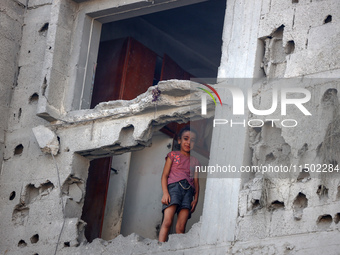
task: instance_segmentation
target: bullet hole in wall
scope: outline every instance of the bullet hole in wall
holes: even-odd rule
[[[308,198],[307,200],[306,195],[301,192],[299,192],[299,193],[295,199],[293,203],[293,207],[296,208],[306,208],[308,204]]]
[[[48,30],[49,25],[48,21],[47,23],[45,23],[39,31],[40,32],[42,32]]]
[[[13,200],[15,198],[16,194],[16,192],[14,191],[12,191],[9,197],[9,200]]]
[[[331,224],[333,220],[331,215],[327,214],[319,216],[317,220],[317,224],[318,228],[324,230],[328,228]]]
[[[18,243],[18,247],[22,247],[20,248],[25,247],[27,246],[27,244],[24,240],[20,240]]]
[[[39,95],[36,93],[35,93],[31,95],[29,99],[29,103],[31,104],[37,102],[39,99]]]
[[[14,150],[14,155],[21,155],[23,151],[24,147],[22,144],[20,144],[16,146]]]
[[[329,15],[325,18],[324,23],[324,24],[329,23],[332,21],[332,15]]]
[[[298,150],[298,156],[300,157],[304,155],[307,150],[308,152],[308,144],[306,143],[301,147],[302,148]]]
[[[319,198],[320,199],[324,200],[328,199],[328,188],[327,188],[323,185],[319,185],[316,193],[318,194]]]
[[[339,223],[340,219],[340,213],[336,213],[334,217],[334,223],[337,224]]]
[[[260,133],[262,131],[262,127],[253,127],[253,129],[256,133]]]
[[[296,197],[293,203],[294,219],[296,220],[300,220],[302,217],[303,213],[303,209],[307,207],[308,205],[308,198],[307,200],[306,195],[301,192],[299,192],[299,193]]]
[[[33,235],[30,239],[31,243],[33,244],[38,242],[39,240],[39,236],[40,235],[37,234]]]
[[[271,210],[273,210],[284,209],[285,205],[284,206],[284,202],[276,200],[272,202],[269,208]]]
[[[49,24],[48,22],[44,24],[39,31],[39,35],[44,36],[46,36],[48,30]]]
[[[55,188],[53,187],[55,187],[53,183],[48,180],[44,183],[42,185],[41,183],[40,189],[40,193],[45,192],[47,190],[51,190]]]
[[[33,202],[39,195],[42,196],[48,195],[54,188],[54,184],[47,180],[46,182],[37,187],[36,188],[34,184],[29,184],[26,186],[25,195],[25,202],[27,205]]]
[[[285,47],[285,53],[288,54],[292,54],[294,52],[295,48],[295,43],[292,39],[291,41],[288,41]]]
[[[270,37],[273,39],[275,38],[278,39],[282,39],[283,37],[283,36],[285,25],[283,24],[280,26],[275,30],[273,32]]]
[[[18,119],[20,119],[22,114],[22,108],[19,108],[18,115]]]
[[[323,103],[330,102],[328,103],[334,105],[335,101],[335,100],[337,97],[337,89],[333,88],[329,88],[331,89],[327,89],[323,95],[322,100]]]
[[[271,162],[275,160],[276,158],[272,152],[266,155],[266,162]]]
[[[299,3],[299,0],[292,0],[293,5],[294,4]]]
[[[257,199],[253,199],[252,202],[252,210],[260,209],[261,207],[260,202],[261,201]]]
[[[310,174],[308,170],[309,169],[303,168],[299,174],[297,178],[297,181],[300,182],[305,182],[311,179],[310,176]]]
[[[70,247],[70,242],[64,242],[64,247]]]

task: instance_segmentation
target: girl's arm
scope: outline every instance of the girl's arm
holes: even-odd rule
[[[198,202],[199,192],[199,183],[198,172],[195,171],[194,178],[195,193],[194,198],[191,204],[191,212],[192,214],[195,210],[196,206]]]
[[[167,186],[170,170],[172,163],[171,159],[168,156],[167,158],[164,167],[161,179],[162,191],[163,189],[163,194],[161,202],[164,204],[168,205],[170,202],[170,197]]]

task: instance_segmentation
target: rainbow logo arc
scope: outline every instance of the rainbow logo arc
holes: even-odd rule
[[[203,94],[201,98],[201,115],[207,115],[207,101],[206,94]],[[201,83],[201,85],[203,85],[210,89],[217,97],[221,105],[222,107],[223,105],[221,99],[219,95],[215,89],[210,85]],[[213,100],[215,104],[215,106],[217,105],[216,101],[212,93],[208,90],[207,89],[198,87],[200,89],[208,94]]]
[[[217,97],[222,107],[223,105],[221,99],[219,95],[215,89],[210,85],[206,84],[201,84],[203,85],[210,89],[210,90],[214,92],[214,93]],[[217,105],[216,101],[212,93],[206,89],[198,87],[200,89],[208,94],[209,94],[209,95],[213,100],[215,104],[216,105]]]

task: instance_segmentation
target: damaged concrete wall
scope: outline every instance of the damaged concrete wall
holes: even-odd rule
[[[9,127],[6,136],[5,160],[1,174],[1,227],[4,231],[0,245],[0,252],[10,254],[30,253],[35,254],[53,254],[55,250],[63,250],[67,253],[74,253],[73,247],[79,246],[84,240],[84,223],[80,219],[85,192],[85,187],[90,159],[141,149],[150,144],[153,131],[157,130],[170,121],[186,122],[192,117],[199,116],[201,100],[191,101],[192,97],[189,84],[174,81],[160,86],[162,93],[156,112],[151,90],[145,95],[129,102],[121,102],[105,103],[90,111],[77,111],[69,112],[64,109],[72,109],[74,91],[70,85],[75,79],[74,72],[84,71],[78,65],[77,55],[84,56],[78,52],[70,56],[70,52],[77,51],[81,45],[77,44],[83,35],[79,35],[76,24],[84,22],[78,17],[84,18],[86,6],[82,8],[71,1],[28,1],[28,6],[21,6],[22,39],[19,52],[19,43],[13,45],[18,48],[14,52],[19,58],[14,70],[20,69],[11,104],[12,114],[8,117]],[[101,9],[118,6],[110,1],[102,1]],[[93,1],[89,8],[94,12],[99,1]],[[57,116],[61,119],[51,125],[47,121],[55,121]]]
[[[11,198],[10,204],[3,207],[8,219],[4,221],[2,227],[7,228],[14,226],[13,233],[8,238],[19,239],[17,243],[12,240],[12,248],[6,239],[2,247],[8,247],[11,252],[29,251],[33,252],[46,251],[53,252],[56,247],[51,246],[47,240],[58,239],[60,244],[58,250],[78,246],[84,241],[83,231],[85,225],[80,219],[85,192],[85,182],[90,159],[141,149],[150,144],[153,132],[170,121],[187,122],[195,111],[199,117],[200,109],[200,100],[192,95],[188,81],[182,82],[174,80],[158,85],[162,92],[162,96],[157,104],[157,112],[155,112],[155,105],[152,101],[152,87],[144,94],[131,101],[119,101],[99,104],[95,109],[75,112],[65,118],[64,122],[58,122],[49,127],[50,131],[46,131],[41,128],[34,128],[35,138],[32,131],[29,136],[31,145],[26,149],[25,143],[21,149],[21,155],[7,159],[2,177],[6,180],[15,178],[9,167],[17,166],[24,163],[17,161],[30,159],[30,168],[35,170],[21,173],[19,182],[21,186],[9,193]],[[60,142],[58,153],[54,158],[53,154],[56,144],[45,142],[52,129],[58,135]],[[32,232],[39,237],[34,239],[38,245],[34,245],[28,241]],[[14,182],[8,182],[4,194],[14,187]],[[38,155],[38,159],[32,159],[29,154]],[[38,218],[40,225],[35,224]],[[50,147],[50,152],[45,148]],[[36,219],[33,215],[39,215]],[[40,245],[40,242],[47,245]],[[191,114],[189,110],[194,110]]]
[[[298,125],[294,128],[286,128],[279,122],[285,118],[279,113],[271,115],[271,119],[279,119],[274,125],[262,116],[250,114],[250,118],[261,119],[266,123],[263,127],[249,128],[249,146],[252,152],[251,165],[256,166],[264,165],[301,166],[296,172],[267,175],[255,174],[253,179],[243,185],[239,198],[239,213],[237,224],[236,241],[264,240],[283,236],[285,241],[272,246],[268,243],[266,248],[236,248],[233,252],[261,252],[266,254],[287,253],[307,253],[316,254],[320,248],[305,243],[304,234],[311,234],[310,238],[318,237],[317,245],[331,254],[336,254],[326,247],[335,245],[335,239],[338,234],[338,217],[340,210],[338,199],[338,193],[340,182],[338,173],[329,169],[338,165],[339,159],[337,140],[338,107],[339,73],[338,63],[335,59],[339,58],[339,44],[338,13],[340,6],[339,1],[303,1],[271,1],[262,7],[259,34],[259,43],[263,49],[263,58],[259,57],[264,76],[270,78],[278,78],[305,77],[299,79],[281,80],[282,85],[292,84],[296,87],[308,89],[313,97],[305,105],[313,114],[308,119],[297,109],[290,108],[289,118],[298,120]],[[273,88],[279,81],[267,80],[253,84],[253,101],[256,109],[270,109],[272,102]],[[327,164],[327,169],[322,173],[315,173],[316,164]],[[288,239],[292,235],[304,245],[298,245],[294,239]]]
[[[202,220],[185,235],[170,235],[169,242],[163,244],[133,234],[126,238],[119,236],[111,241],[95,240],[89,245],[84,238],[84,222],[80,220],[86,187],[87,171],[90,159],[142,149],[150,144],[153,132],[170,121],[184,122],[190,119],[192,111],[197,118],[200,114],[200,100],[190,101],[192,94],[185,82],[172,81],[159,84],[162,94],[156,113],[151,89],[135,100],[103,103],[91,110],[78,110],[85,82],[87,64],[94,56],[88,57],[90,29],[101,25],[92,21],[92,16],[102,16],[101,21],[113,18],[107,13],[128,13],[130,7],[134,15],[148,5],[152,6],[155,2],[96,0],[84,1],[58,0],[29,0],[26,7],[15,1],[6,0],[1,7],[1,13],[6,9],[6,15],[1,15],[0,39],[10,57],[0,57],[2,75],[0,79],[5,98],[1,102],[1,132],[8,128],[4,135],[0,135],[0,152],[4,149],[4,159],[0,178],[1,216],[0,253],[13,254],[53,254],[56,248],[60,254],[127,254],[134,253],[223,254],[227,253],[242,254],[313,254],[322,253],[335,254],[339,246],[339,179],[331,175],[311,176],[304,172],[285,178],[268,178],[257,174],[241,179],[208,178]],[[336,165],[340,160],[337,146],[339,85],[335,78],[339,77],[339,2],[335,0],[320,1],[300,0],[286,1],[282,0],[242,1],[228,0],[223,39],[224,43],[219,78],[280,78],[287,77],[328,78],[311,84],[301,83],[301,87],[312,89],[313,99],[307,106],[313,113],[314,123],[302,120],[297,128],[288,130],[279,125],[251,129],[214,129],[210,163],[242,165],[326,163]],[[255,108],[267,108],[270,103],[272,81],[252,83]],[[43,146],[39,137],[31,129],[42,126],[54,134],[52,140],[58,150],[54,155]],[[223,116],[223,112],[216,109],[216,116]],[[299,118],[297,110],[292,116]]]
[[[22,111],[21,109],[11,109],[10,104],[13,90],[15,90],[18,85],[18,76],[20,71],[20,67],[18,67],[18,58],[21,42],[23,22],[23,15],[25,11],[25,6],[19,2],[9,0],[7,1],[2,1],[0,9],[0,46],[1,44],[0,53],[1,51],[0,60],[0,133],[0,169],[2,168],[2,164],[5,145],[5,132],[7,128],[9,117],[20,118]]]
[[[22,247],[41,245],[45,235],[49,232],[48,228],[39,228],[38,221],[30,221],[29,219],[38,219],[52,217],[49,221],[52,225],[53,212],[58,205],[50,197],[56,190],[56,181],[51,176],[43,165],[48,167],[49,163],[39,160],[43,155],[35,145],[36,142],[31,128],[41,124],[47,124],[44,120],[36,116],[37,104],[40,94],[39,89],[42,66],[45,54],[46,38],[51,10],[51,1],[30,1],[29,6],[23,6],[17,1],[6,1],[1,3],[1,8],[12,6],[12,11],[8,10],[7,15],[1,15],[1,32],[9,34],[9,30],[13,35],[10,44],[13,49],[8,48],[2,55],[7,59],[8,63],[1,64],[1,68],[8,68],[7,75],[13,74],[12,80],[6,82],[9,88],[13,87],[10,109],[8,117],[8,129],[6,133],[6,146],[4,157],[3,170],[1,176],[1,213],[2,217],[1,226],[2,232],[1,253],[9,252],[9,247],[13,247],[12,253],[22,253]],[[6,24],[6,16],[15,14],[13,24]],[[43,244],[40,250],[31,251],[41,253],[45,249]],[[14,54],[11,58],[3,54]],[[7,93],[6,102],[10,99]],[[29,1],[21,1],[25,4]]]
[[[264,41],[266,51],[264,59],[265,72],[271,77],[295,77],[304,75],[313,74],[339,69],[338,56],[338,51],[334,50],[338,44],[337,13],[339,6],[338,1],[309,1],[301,0],[299,1],[286,1],[284,4],[280,1],[267,1],[262,10],[259,35],[259,39]]]

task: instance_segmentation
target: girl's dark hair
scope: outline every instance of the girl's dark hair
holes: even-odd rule
[[[198,134],[196,130],[193,128],[189,126],[191,125],[188,125],[184,127],[179,131],[178,135],[178,139],[179,137],[180,139],[185,131],[190,131],[194,133],[195,133],[195,134],[197,138]]]

